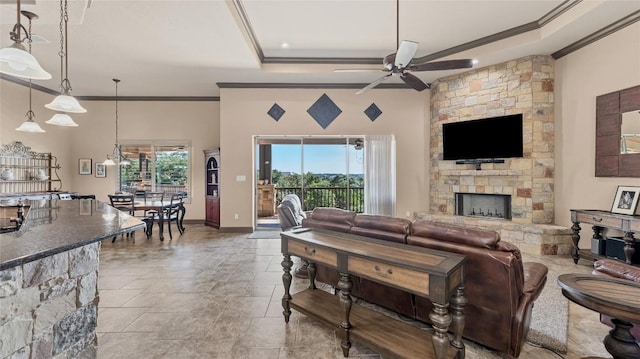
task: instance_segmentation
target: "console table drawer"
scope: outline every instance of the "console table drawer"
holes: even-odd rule
[[[325,264],[333,267],[337,267],[337,256],[336,252],[320,247],[315,246],[310,244],[306,244],[292,240],[288,240],[288,247],[289,253],[300,257],[305,258],[312,262]]]
[[[409,269],[382,263],[357,257],[349,256],[348,263],[349,272],[369,278],[375,281],[401,287],[413,291],[418,294],[429,297],[429,274],[422,272],[414,271]]]
[[[609,216],[602,216],[597,214],[591,213],[578,213],[576,217],[579,223],[580,222],[595,225],[603,227],[622,228],[622,219]]]

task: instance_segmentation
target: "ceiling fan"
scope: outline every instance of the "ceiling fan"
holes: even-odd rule
[[[418,43],[413,41],[403,40],[400,44],[399,37],[399,0],[396,0],[397,49],[397,52],[388,55],[384,58],[382,71],[389,73],[379,78],[357,92],[355,94],[362,94],[375,87],[382,82],[393,76],[397,76],[408,85],[419,92],[430,87],[416,76],[410,73],[410,71],[426,71],[449,70],[467,68],[473,67],[473,60],[469,59],[453,60],[419,63],[415,64],[411,62],[418,48]]]

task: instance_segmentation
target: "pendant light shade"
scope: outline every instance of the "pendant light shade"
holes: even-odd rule
[[[56,97],[51,103],[45,105],[46,108],[53,110],[62,112],[77,113],[85,113],[88,111],[81,106],[79,102],[72,96],[61,94]]]
[[[16,77],[37,80],[46,80],[51,79],[52,75],[42,68],[35,57],[28,52],[22,44],[24,40],[30,40],[30,34],[25,31],[26,35],[23,39],[20,31],[25,29],[20,23],[21,12],[20,8],[20,0],[17,0],[17,22],[10,33],[10,39],[14,42],[12,45],[0,50],[0,73],[4,73]]]
[[[18,131],[36,133],[42,133],[46,132],[34,121],[35,114],[32,110],[32,81],[33,80],[29,79],[29,109],[26,114],[27,120],[21,124],[22,125],[15,129]],[[35,13],[27,12],[23,13],[28,17],[29,21],[29,28],[28,37],[31,33],[31,19],[37,19],[38,17]],[[29,54],[31,50],[31,44],[29,44]]]
[[[122,155],[121,146],[118,141],[118,83],[121,81],[118,79],[113,79],[115,86],[115,144],[111,155],[107,155],[106,159],[103,163],[104,165],[108,165],[110,166],[118,164],[122,166],[130,165],[130,161]]]
[[[52,125],[62,126],[69,127],[76,127],[78,126],[68,114],[64,113],[58,113],[53,115],[51,119],[45,122],[46,123]]]
[[[41,128],[32,118],[30,118],[24,122],[17,128],[15,129],[18,131],[36,133],[42,133],[47,132]]]
[[[37,80],[47,80],[52,78],[52,75],[42,68],[35,57],[26,51],[20,43],[17,42],[10,46],[0,50],[0,73],[4,73],[16,77]]]
[[[105,165],[112,166],[117,164],[111,159],[110,155],[107,155],[107,156],[106,160],[102,163]]]
[[[59,53],[60,57],[60,67],[62,80],[60,86],[60,95],[56,96],[52,102],[44,106],[47,108],[59,112],[63,112],[66,117],[64,123],[60,118],[56,120],[53,118],[62,114],[57,114],[47,123],[50,124],[63,126],[77,126],[67,113],[86,113],[87,111],[71,94],[72,89],[71,84],[68,78],[68,19],[67,0],[60,0],[60,49]],[[68,123],[74,123],[70,125]]]

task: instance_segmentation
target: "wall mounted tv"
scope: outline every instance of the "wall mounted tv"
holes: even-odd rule
[[[465,160],[498,159],[523,157],[523,135],[522,114],[517,114],[474,120],[443,124],[443,160]]]

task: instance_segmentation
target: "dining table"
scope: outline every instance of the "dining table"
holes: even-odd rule
[[[162,214],[173,205],[177,203],[173,203],[169,200],[155,201],[146,201],[143,199],[136,199],[134,203],[135,211],[155,211],[158,213],[157,218],[159,229],[159,237],[162,242],[164,239],[163,231],[164,227],[165,216]],[[177,221],[177,225],[181,233],[184,231],[183,220],[185,216],[186,212],[183,202],[179,202],[180,208],[179,212],[180,214]],[[150,227],[147,231],[147,236],[150,236],[152,232]],[[153,222],[149,225],[152,226]]]

